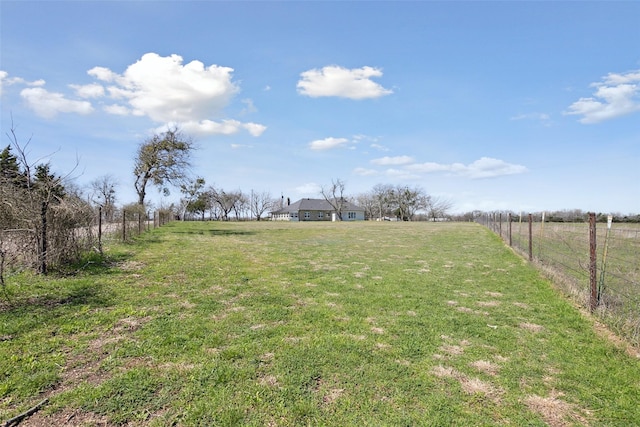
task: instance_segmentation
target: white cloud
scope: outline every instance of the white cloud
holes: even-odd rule
[[[583,116],[579,120],[581,123],[588,124],[596,123],[640,111],[640,70],[636,70],[625,74],[610,73],[603,78],[601,82],[592,83],[590,86],[596,88],[593,97],[582,98],[570,105],[564,114]]]
[[[115,73],[107,68],[103,67],[98,67],[98,66],[88,70],[87,74],[96,78],[99,80],[107,82],[113,82],[119,77],[117,73]]]
[[[168,127],[177,127],[189,134],[196,136],[216,134],[223,135],[232,135],[244,130],[248,131],[253,136],[259,136],[267,129],[263,125],[252,123],[244,123],[236,120],[228,119],[220,121],[214,121],[206,119],[199,121],[171,122],[156,129],[156,132],[163,132]]]
[[[392,157],[387,156],[380,158],[371,160],[371,163],[374,164],[383,166],[388,165],[393,165],[395,166],[400,165],[404,165],[408,164],[413,163],[414,159],[409,156],[398,156]]]
[[[250,122],[248,123],[243,123],[243,128],[247,130],[252,136],[260,136],[267,128],[267,127],[263,125]]]
[[[527,168],[525,166],[508,163],[502,160],[487,157],[483,157],[467,165],[459,163],[455,163],[451,165],[451,171],[459,175],[465,176],[472,179],[489,178],[500,176],[518,174],[527,172]]]
[[[88,114],[93,111],[92,105],[87,101],[81,101],[66,99],[62,93],[50,92],[41,87],[31,88],[23,89],[20,94],[30,108],[34,110],[39,115],[46,118],[53,118],[59,113],[67,113]]]
[[[241,111],[241,114],[248,114],[253,113],[258,111],[254,104],[252,99],[246,98],[248,99],[242,99],[241,102],[247,106]]]
[[[163,57],[155,53],[147,53],[120,74],[103,67],[93,67],[88,74],[103,82],[111,84],[107,88],[108,96],[113,99],[125,101],[127,106],[108,107],[105,111],[115,114],[129,113],[135,115],[148,117],[156,122],[166,124],[176,124],[185,131],[200,134],[218,134],[229,135],[244,129],[254,136],[260,136],[267,127],[254,123],[243,123],[236,120],[211,120],[223,115],[223,110],[240,90],[232,80],[233,69],[216,65],[205,66],[202,62],[195,60],[183,65],[183,58],[178,55]],[[249,111],[256,111],[252,103],[244,99]]]
[[[102,85],[95,83],[85,85],[76,85],[72,84],[68,85],[75,90],[77,95],[82,98],[98,98],[104,96],[105,92],[104,88]]]
[[[126,98],[133,108],[142,111],[153,120],[159,122],[184,122],[203,119],[221,112],[238,90],[231,80],[233,69],[214,65],[207,67],[200,61],[193,61],[183,66],[183,58],[176,54],[166,57],[162,57],[155,53],[147,53],[139,60],[128,67],[122,75],[118,75],[107,69],[97,67],[88,71],[98,79],[117,84],[111,88],[113,96]]]
[[[349,143],[349,139],[343,138],[337,138],[329,137],[324,139],[312,141],[309,145],[310,149],[315,150],[326,150],[341,147]]]
[[[424,163],[414,164],[407,166],[407,169],[417,172],[424,173],[430,173],[446,171],[451,171],[451,165],[442,164],[431,162],[426,162]]]
[[[471,179],[478,179],[525,173],[529,170],[524,165],[511,164],[498,159],[487,157],[483,157],[467,165],[461,163],[443,164],[431,162],[411,164],[405,167],[407,170],[418,173],[426,173],[449,172],[455,175],[467,177]]]
[[[34,87],[39,87],[44,85],[45,81],[41,79],[31,82],[29,82],[24,79],[20,77],[9,77],[9,73],[0,69],[0,94],[4,93],[3,92],[3,88],[11,85],[20,84],[29,86]]]
[[[551,120],[551,116],[549,114],[545,113],[527,113],[523,114],[519,114],[516,116],[511,117],[509,120],[538,120],[542,122],[547,122]]]
[[[390,149],[382,145],[375,143],[374,143],[370,145],[370,147],[376,149],[380,151],[390,151]]]
[[[131,114],[131,110],[124,106],[116,104],[111,104],[113,105],[108,105],[103,107],[104,111],[110,114],[117,115],[127,115]]]
[[[380,173],[376,170],[372,169],[368,169],[359,167],[354,169],[353,172],[354,175],[365,176],[374,176],[379,174]]]
[[[394,179],[409,180],[414,180],[422,178],[418,174],[411,173],[406,169],[400,169],[390,168],[385,171],[386,175]]]
[[[338,66],[327,66],[320,69],[312,69],[301,73],[301,78],[297,84],[297,89],[300,94],[312,97],[328,97],[332,96],[353,99],[377,98],[394,92],[385,88],[370,79],[374,77],[381,77],[383,73],[380,69],[367,66],[355,69],[349,69]]]

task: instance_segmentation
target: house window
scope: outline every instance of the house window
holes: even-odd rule
[[[356,213],[354,212],[348,212],[348,219],[356,219]]]
[[[322,219],[324,216],[324,212],[318,212],[318,218]]]
[[[310,211],[309,213],[308,211],[304,213],[304,218],[306,219],[310,219]]]

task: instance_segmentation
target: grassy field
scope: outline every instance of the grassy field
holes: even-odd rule
[[[311,425],[346,426],[572,426],[640,426],[640,361],[632,349],[613,342],[494,234],[477,224],[413,223],[174,223],[142,235],[136,243],[108,248],[108,262],[93,259],[63,277],[11,276],[8,285],[12,303],[0,302],[0,421],[4,421],[48,398],[46,405],[20,425],[233,426],[288,426]]]

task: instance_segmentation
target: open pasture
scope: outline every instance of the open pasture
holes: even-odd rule
[[[246,426],[350,425],[501,426],[640,425],[640,360],[634,350],[605,336],[530,265],[512,251],[492,232],[473,223],[254,223],[175,222],[141,236],[135,243],[107,248],[108,260],[90,259],[67,277],[49,278],[19,275],[8,284],[12,302],[0,304],[0,421],[4,421],[47,399],[47,403],[21,425]]]

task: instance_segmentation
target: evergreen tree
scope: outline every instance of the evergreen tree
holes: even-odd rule
[[[50,163],[36,165],[34,180],[34,188],[41,193],[45,201],[60,200],[64,198],[66,193],[64,187],[61,183],[61,178],[56,176],[50,172]]]
[[[24,173],[20,169],[17,157],[11,153],[11,146],[9,145],[0,152],[0,182],[16,186],[24,187],[26,183]]]

